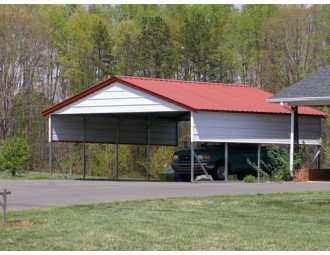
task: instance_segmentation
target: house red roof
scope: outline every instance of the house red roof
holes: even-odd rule
[[[195,111],[215,111],[238,112],[257,113],[280,114],[289,114],[289,111],[285,109],[278,104],[273,104],[266,101],[272,94],[256,88],[247,85],[201,82],[150,78],[121,76],[114,76],[109,79],[102,82],[42,112],[44,116],[48,115],[80,99],[116,82],[118,82],[156,97],[182,107],[188,110]],[[306,115],[315,115],[324,116],[324,113],[310,107],[299,107],[299,113]]]

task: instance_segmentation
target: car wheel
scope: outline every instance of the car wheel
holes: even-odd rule
[[[223,163],[219,163],[221,164],[217,164],[212,172],[212,178],[215,180],[224,180],[225,178],[225,165],[224,167]]]

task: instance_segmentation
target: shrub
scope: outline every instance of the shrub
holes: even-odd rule
[[[27,144],[26,139],[19,137],[13,137],[6,140],[3,145],[0,149],[0,169],[5,170],[9,170],[11,175],[14,176],[18,173],[20,175],[24,173],[29,164],[31,155],[31,151]]]
[[[248,175],[244,177],[243,180],[245,183],[255,183],[256,181],[256,177],[252,175]]]
[[[268,171],[270,172],[271,180],[278,182],[291,180],[290,169],[290,165],[289,150],[287,149],[278,149],[276,150],[272,150],[268,151],[268,158],[269,156],[271,162],[268,166]]]
[[[287,149],[278,149],[274,150],[268,150],[267,154],[270,160],[269,164],[264,163],[266,162],[260,161],[263,166],[264,170],[260,168],[254,163],[253,163],[249,160],[248,159],[248,163],[255,171],[260,172],[261,177],[267,180],[276,181],[274,182],[286,181],[291,180],[290,169],[289,150]]]
[[[254,163],[253,163],[248,159],[247,158],[247,162],[252,168],[254,170],[258,173],[259,171],[260,176],[260,180],[266,181],[270,181],[271,177],[270,179],[270,174],[265,171],[260,167],[260,168]],[[264,169],[268,169],[268,167],[262,160],[261,163],[264,167]]]

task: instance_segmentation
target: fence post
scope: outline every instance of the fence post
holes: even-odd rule
[[[4,191],[5,192],[0,192],[0,196],[1,195],[3,196],[3,200],[2,204],[0,201],[0,205],[2,206],[3,212],[3,221],[2,219],[3,224],[5,224],[7,216],[6,213],[7,196],[9,194],[11,194],[11,192],[6,190],[5,188]]]

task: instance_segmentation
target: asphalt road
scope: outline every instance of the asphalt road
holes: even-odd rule
[[[113,181],[77,180],[0,180],[0,192],[4,189],[12,192],[7,197],[7,210],[25,210],[39,208],[47,208],[77,204],[88,204],[102,202],[108,202],[134,200],[164,198],[184,197],[193,196],[203,196],[227,194],[245,194],[268,193],[284,192],[313,191],[330,190],[330,182],[314,182],[296,183],[292,182],[274,183],[254,183],[254,184],[239,182],[201,182],[197,183],[167,182]]]

